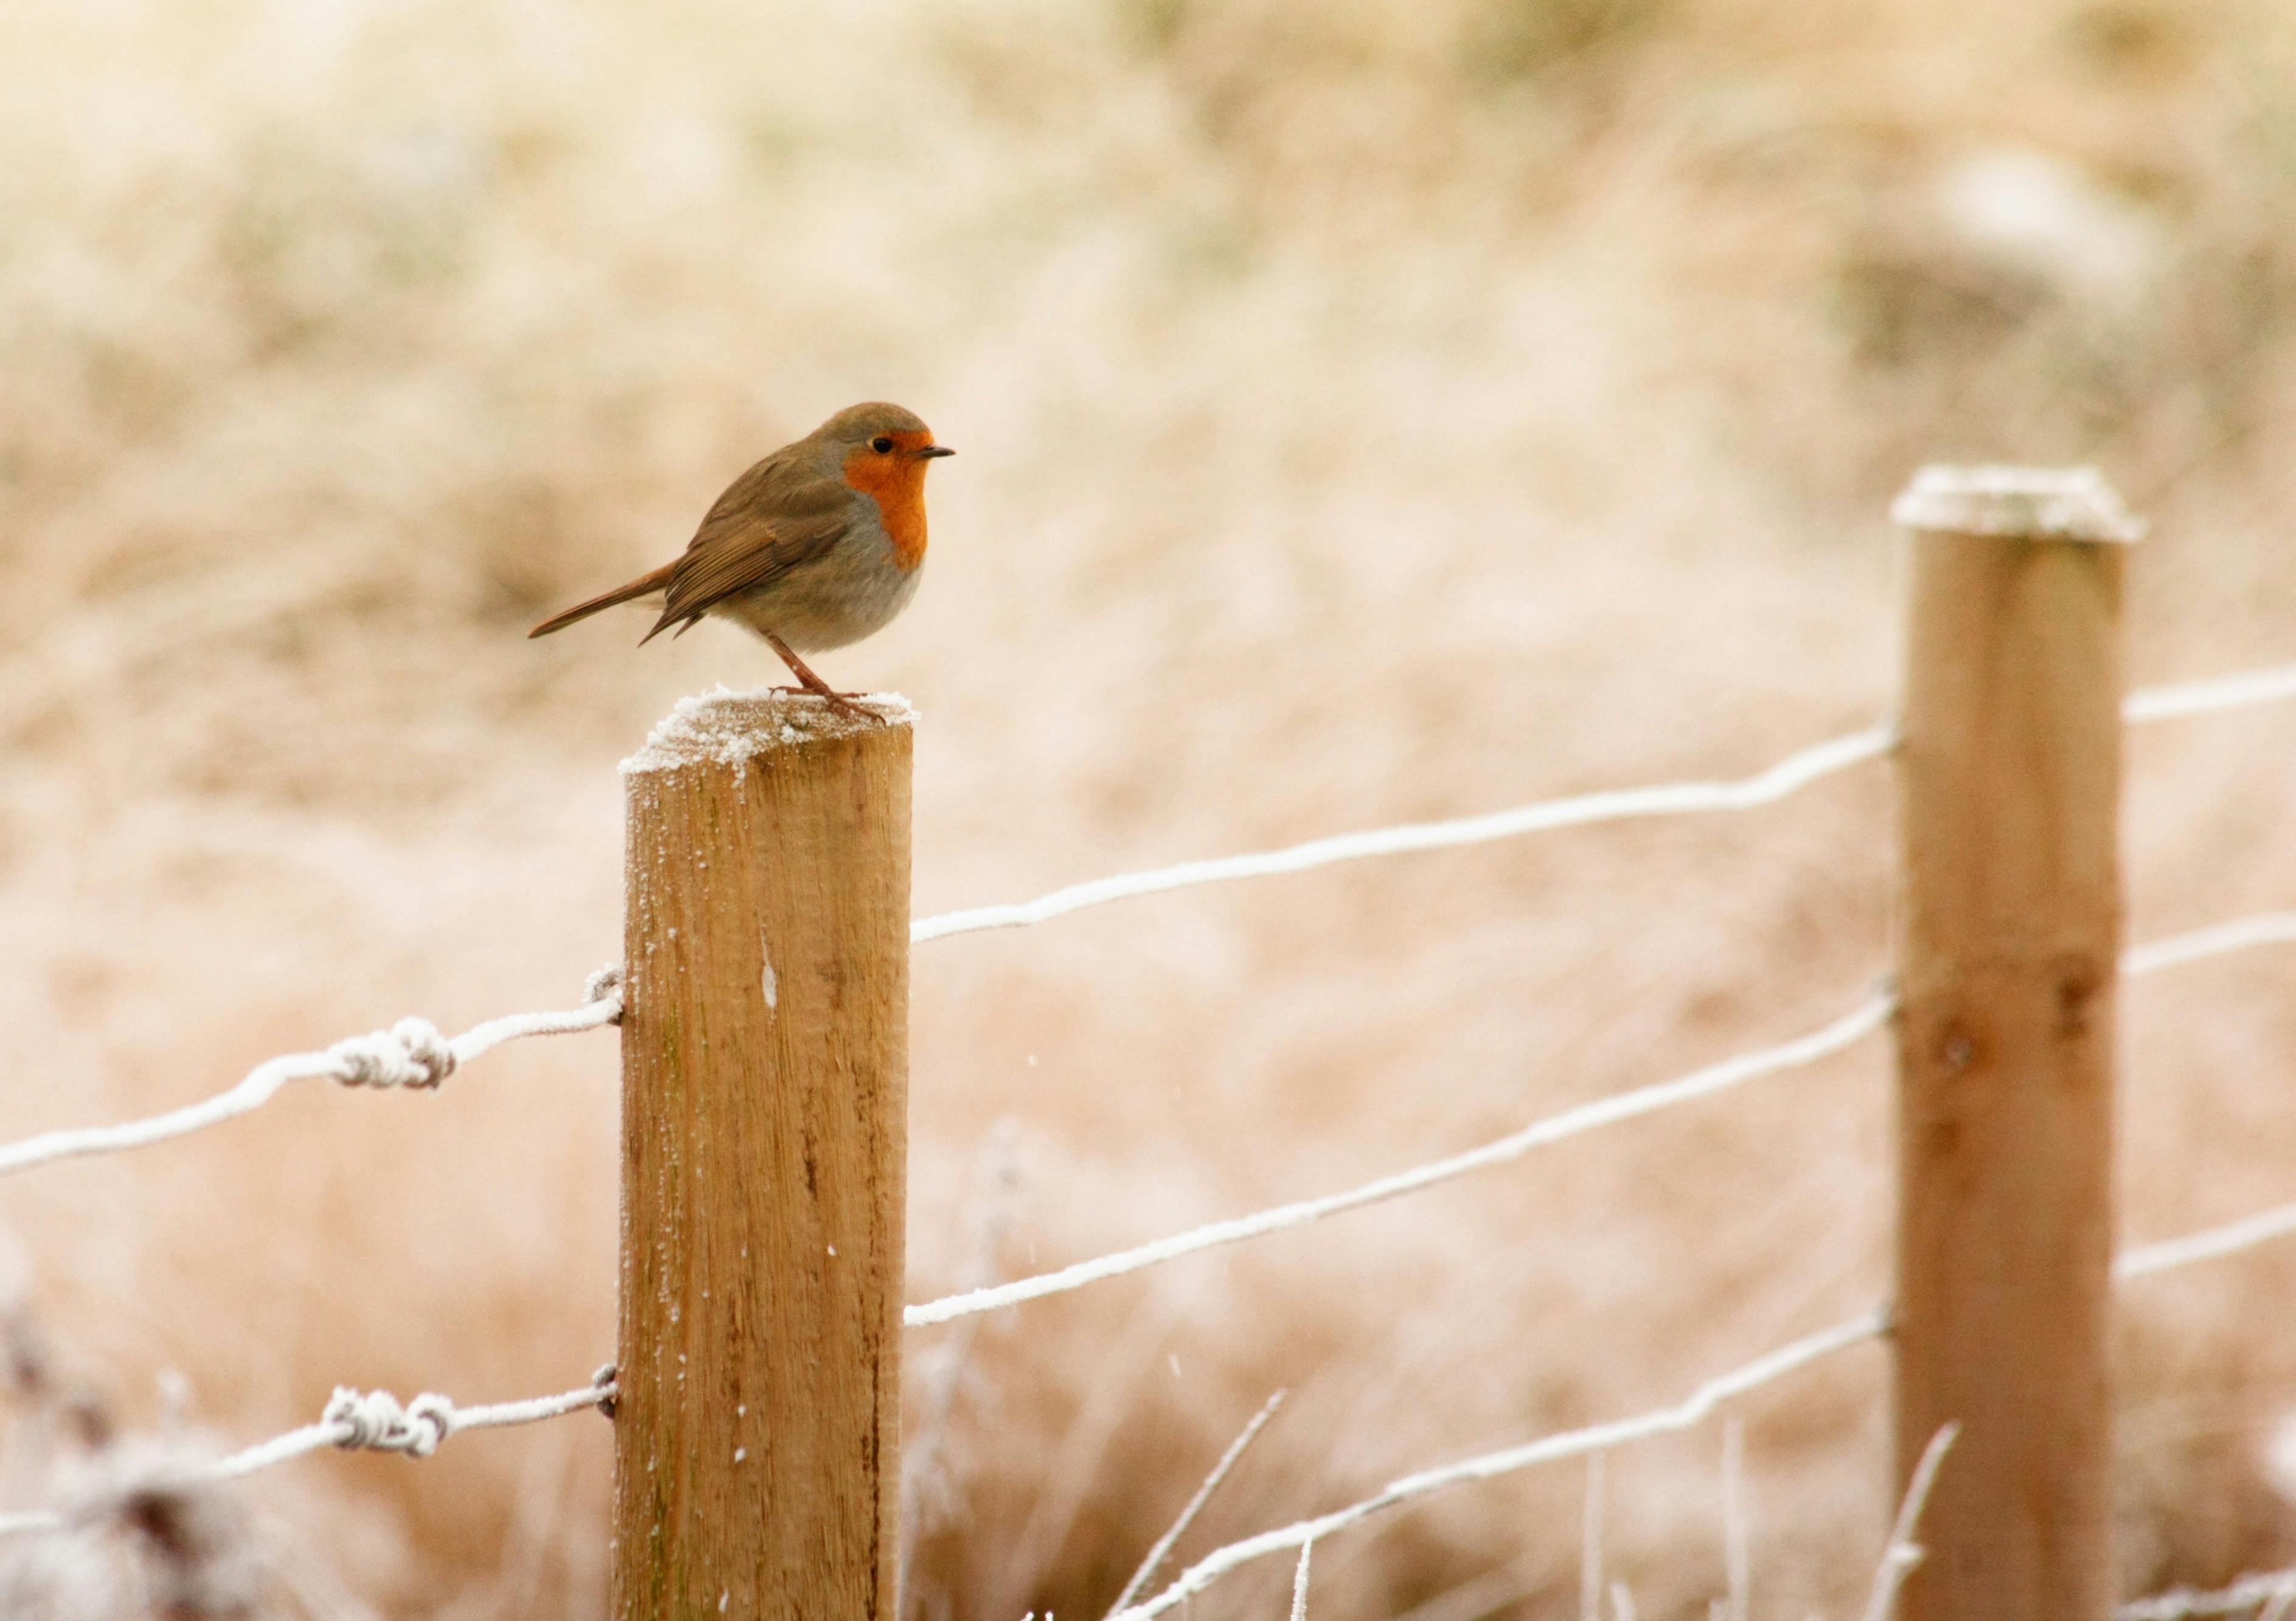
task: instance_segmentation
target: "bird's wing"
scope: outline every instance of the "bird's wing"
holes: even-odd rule
[[[778,454],[755,465],[724,493],[705,517],[685,553],[676,561],[666,592],[664,610],[647,639],[670,627],[691,624],[730,597],[769,584],[792,569],[825,553],[846,533],[850,522],[854,494],[840,479],[819,477]]]

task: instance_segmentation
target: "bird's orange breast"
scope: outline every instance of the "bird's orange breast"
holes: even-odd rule
[[[927,548],[927,522],[922,493],[926,463],[913,454],[930,441],[929,435],[896,434],[897,446],[891,454],[880,454],[865,446],[853,450],[843,462],[843,477],[849,487],[873,498],[899,568],[911,570],[922,563]]]

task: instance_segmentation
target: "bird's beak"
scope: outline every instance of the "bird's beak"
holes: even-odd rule
[[[928,446],[919,450],[916,454],[920,459],[928,459],[949,456],[956,454],[952,448],[936,444]]]

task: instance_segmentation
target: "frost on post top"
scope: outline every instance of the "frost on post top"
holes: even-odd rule
[[[855,700],[881,720],[862,720],[832,708],[810,695],[784,693],[769,687],[736,692],[721,685],[713,692],[685,697],[655,725],[640,750],[619,764],[625,777],[709,761],[734,765],[775,748],[857,735],[882,725],[912,725],[916,713],[905,697],[897,693],[863,695]]]
[[[2002,465],[1954,466],[1934,465],[1922,469],[1891,506],[1890,519],[1904,528],[1931,532],[1987,536],[2013,536],[2096,543],[2133,543],[2144,537],[2145,527],[2095,468],[2039,469]]]

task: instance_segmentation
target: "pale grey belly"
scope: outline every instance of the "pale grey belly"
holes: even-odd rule
[[[728,600],[711,610],[761,633],[770,631],[800,654],[829,650],[852,643],[884,627],[907,606],[918,586],[922,565],[903,571],[892,561],[889,546],[848,543],[766,586]]]

